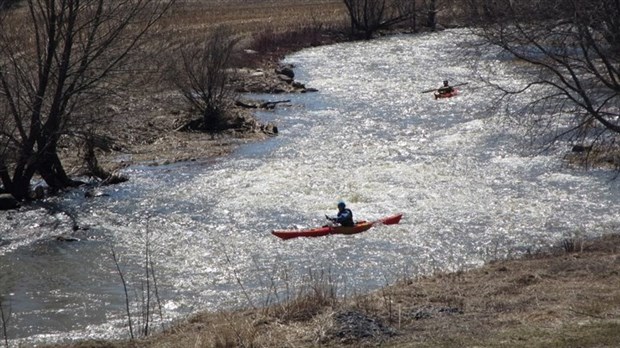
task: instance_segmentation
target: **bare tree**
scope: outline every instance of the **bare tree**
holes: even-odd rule
[[[519,61],[526,64],[529,83],[520,90],[509,90],[500,86],[508,97],[518,96],[523,92],[541,86],[539,97],[532,102],[530,110],[536,114],[536,121],[554,127],[554,141],[561,137],[594,144],[617,138],[620,131],[620,2],[616,0],[595,0],[589,1],[565,0],[534,1],[530,0],[497,0],[492,7],[485,1],[484,11],[478,23],[482,37],[489,43],[499,47]]]
[[[432,29],[431,30],[435,31],[437,26],[437,12],[438,14],[437,5],[437,1],[435,0],[428,0],[427,3],[427,26]]]
[[[222,130],[226,117],[225,112],[226,106],[235,98],[235,91],[230,82],[234,72],[232,68],[232,59],[235,46],[238,42],[230,30],[225,27],[218,27],[208,36],[204,43],[196,47],[189,47],[181,50],[182,64],[182,71],[174,77],[175,82],[189,104],[200,112],[202,118],[189,128],[211,131]]]
[[[413,32],[417,32],[418,28],[417,27],[417,20],[416,16],[418,7],[417,0],[398,0],[393,4],[398,12],[399,16],[403,16],[407,18],[403,20],[403,24],[404,23],[408,22],[410,28]]]
[[[118,258],[114,249],[112,247],[111,252],[112,258],[115,265],[123,286],[125,301],[125,307],[127,316],[129,332],[130,332],[130,336],[132,340],[135,338],[134,333],[132,320],[130,302],[129,293],[127,287],[127,283],[125,279],[124,274],[120,267]]]
[[[356,35],[361,32],[365,39],[371,39],[374,33],[380,30],[389,28],[397,24],[407,21],[415,15],[415,6],[403,6],[402,0],[343,0],[350,17],[352,35]]]
[[[465,14],[470,20],[477,21],[482,21],[480,20],[489,21],[494,20],[499,13],[503,9],[503,4],[498,5],[498,2],[495,0],[463,0],[460,4],[464,9]]]
[[[22,8],[4,11],[0,20],[0,135],[0,176],[4,189],[19,199],[28,198],[31,180],[35,174],[40,175],[51,189],[61,189],[78,184],[66,174],[58,154],[59,143],[82,135],[85,120],[80,119],[91,106],[112,94],[119,78],[131,71],[128,63],[132,53],[137,49],[148,31],[171,5],[174,0],[128,0],[124,1],[104,0],[28,0]]]

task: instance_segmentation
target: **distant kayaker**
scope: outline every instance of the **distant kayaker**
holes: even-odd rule
[[[347,208],[345,202],[341,201],[337,204],[338,209],[338,213],[336,217],[332,217],[326,216],[327,219],[331,221],[339,224],[342,226],[354,226],[355,224],[353,220],[353,214],[351,210]]]
[[[445,95],[454,92],[454,88],[451,86],[449,86],[449,82],[448,80],[444,80],[443,82],[443,86],[437,89],[438,94],[441,95]]]

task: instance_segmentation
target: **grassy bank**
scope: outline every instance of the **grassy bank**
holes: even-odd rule
[[[325,276],[317,276],[291,300],[268,307],[235,311],[199,313],[155,336],[133,341],[84,342],[62,347],[302,347],[320,346],[335,347],[353,346],[426,347],[617,347],[620,343],[620,235],[610,235],[594,239],[565,241],[556,248],[513,260],[496,261],[477,269],[445,274],[438,274],[405,280],[372,293],[346,298],[335,296],[334,286]]]

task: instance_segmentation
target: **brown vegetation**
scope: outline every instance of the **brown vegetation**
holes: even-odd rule
[[[176,71],[171,64],[181,61],[181,50],[204,43],[216,28],[225,26],[238,42],[233,64],[238,67],[244,67],[237,76],[237,89],[242,91],[263,92],[283,91],[287,90],[275,72],[279,60],[287,53],[300,48],[333,41],[330,31],[336,32],[344,20],[344,7],[336,0],[291,1],[188,1],[178,2],[158,24],[158,28],[150,42],[151,50],[157,53],[150,62],[159,66],[142,87],[126,93],[120,92],[107,104],[106,109],[114,114],[114,119],[105,126],[104,134],[109,146],[99,148],[97,153],[100,165],[112,169],[136,163],[163,164],[178,161],[201,159],[228,154],[240,143],[259,140],[268,136],[252,116],[251,110],[231,106],[228,111],[230,119],[240,119],[242,127],[221,132],[208,134],[176,131],[196,118],[197,112],[188,106],[173,80],[166,78],[166,71]],[[73,161],[73,174],[83,171],[81,158],[71,148],[67,148],[65,154],[68,161]],[[262,72],[262,76],[256,77],[254,72]]]
[[[68,347],[297,347],[326,346],[447,347],[617,347],[620,342],[620,237],[616,235],[592,240],[566,240],[556,248],[517,260],[496,261],[478,269],[405,280],[372,293],[346,299],[335,297],[335,287],[324,274],[312,276],[305,290],[293,296],[293,300],[265,308],[213,313],[200,313],[160,334],[143,340],[110,342],[81,342]]]

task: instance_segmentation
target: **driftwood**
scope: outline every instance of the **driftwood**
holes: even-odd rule
[[[11,194],[7,193],[3,193],[1,194],[0,195],[0,210],[8,210],[15,209],[19,207],[19,203]]]
[[[104,169],[99,165],[95,152],[95,143],[89,140],[93,138],[89,138],[86,142],[86,149],[84,157],[84,161],[87,167],[88,175],[97,178],[101,180],[103,185],[109,185],[116,184],[128,181],[128,179],[126,176],[115,173],[110,172]]]
[[[280,103],[289,103],[290,101],[291,100],[271,101],[259,103],[247,103],[239,100],[234,103],[238,106],[246,108],[259,109],[273,109]]]

